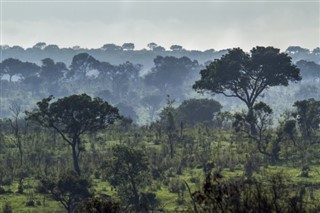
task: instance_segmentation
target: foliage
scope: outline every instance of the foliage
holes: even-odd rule
[[[157,56],[154,60],[155,67],[151,71],[151,72],[146,75],[144,79],[146,84],[154,86],[158,88],[164,95],[168,93],[174,93],[173,88],[179,88],[189,75],[197,69],[199,65],[197,61],[193,61],[186,57],[177,58],[175,57],[167,57]]]
[[[90,182],[85,178],[79,177],[76,173],[72,172],[67,172],[66,174],[62,174],[58,179],[54,179],[51,177],[46,177],[41,179],[41,183],[38,190],[43,193],[47,193],[55,200],[60,202],[69,213],[73,212],[77,204],[84,199],[90,196],[89,190],[91,186]]]
[[[74,212],[77,213],[117,213],[121,212],[120,205],[118,202],[116,202],[109,197],[103,198],[103,196],[97,197],[99,196],[94,196],[84,201],[79,205],[76,208]]]
[[[307,202],[308,196],[303,188],[295,187],[293,193],[291,193],[293,187],[289,181],[280,172],[275,174],[269,174],[262,178],[255,178],[248,181],[242,179],[225,181],[220,177],[216,175],[212,177],[209,173],[206,177],[201,191],[196,191],[192,193],[193,208],[194,212],[256,212],[266,213],[273,212],[316,212],[319,207],[316,201],[309,203]]]
[[[235,97],[245,103],[248,109],[247,117],[252,117],[252,111],[258,97],[268,88],[276,86],[287,86],[290,81],[297,81],[301,80],[299,69],[291,63],[291,59],[286,53],[280,53],[280,50],[272,47],[260,47],[258,46],[250,51],[250,55],[246,53],[240,48],[235,48],[231,50],[225,55],[220,58],[222,59],[217,59],[200,72],[202,78],[194,83],[193,88],[199,92],[207,91],[216,94],[222,94],[227,97]],[[251,125],[252,134],[255,134],[254,123],[250,123]]]
[[[176,110],[178,115],[178,119],[186,122],[192,125],[194,125],[197,123],[208,122],[212,122],[215,113],[218,113],[221,109],[222,107],[220,103],[214,100],[204,99],[190,99],[182,102],[182,103]]]
[[[75,172],[76,171],[80,176],[80,168],[78,162],[79,156],[82,150],[80,136],[86,133],[94,132],[105,128],[114,122],[119,116],[117,108],[113,107],[106,102],[99,98],[92,98],[86,94],[81,95],[74,95],[60,99],[51,103],[53,96],[50,96],[37,103],[38,108],[35,109],[31,112],[26,112],[27,119],[37,122],[42,126],[51,128],[58,132],[67,144],[71,146]]]
[[[311,98],[311,99],[299,101],[296,101],[293,106],[296,107],[296,111],[293,116],[296,116],[300,129],[302,133],[304,138],[309,138],[313,135],[316,130],[319,130],[320,120],[320,101],[316,101],[315,99]]]
[[[124,145],[117,145],[112,148],[113,153],[111,159],[105,163],[104,167],[106,170],[107,175],[107,179],[112,186],[116,188],[119,195],[124,203],[124,204],[133,206],[135,210],[138,210],[141,200],[141,191],[150,181],[150,174],[148,165],[148,161],[142,150],[134,149]]]

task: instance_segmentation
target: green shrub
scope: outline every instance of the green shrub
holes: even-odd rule
[[[9,203],[5,203],[5,205],[3,207],[3,213],[12,213],[12,208],[10,204]]]

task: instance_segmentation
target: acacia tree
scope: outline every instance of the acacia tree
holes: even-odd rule
[[[72,149],[72,153],[74,169],[79,176],[81,173],[79,163],[79,155],[83,149],[81,145],[81,135],[86,133],[93,132],[106,128],[108,125],[113,124],[116,119],[119,118],[118,109],[110,105],[106,102],[99,98],[92,98],[86,94],[79,95],[73,95],[59,99],[52,103],[53,96],[50,96],[37,103],[38,107],[31,112],[26,112],[27,119],[35,121],[41,125],[56,130]]]
[[[247,116],[248,120],[253,120],[253,107],[258,97],[267,89],[274,86],[287,86],[290,81],[301,81],[300,71],[296,66],[292,64],[291,59],[286,53],[280,53],[279,49],[272,47],[259,47],[259,46],[252,49],[249,54],[244,52],[241,48],[236,48],[229,50],[227,54],[223,55],[220,59],[216,59],[200,72],[202,78],[194,83],[193,88],[199,92],[209,91],[214,94],[222,94],[227,97],[236,97],[245,103],[248,109]],[[251,133],[255,134],[254,122],[250,121]]]

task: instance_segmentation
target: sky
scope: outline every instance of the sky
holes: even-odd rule
[[[159,1],[155,0],[147,1],[111,1],[103,0],[97,1],[35,0],[31,1],[23,0],[1,0],[1,44],[16,45],[24,47],[31,47],[38,42],[45,42],[49,44],[56,44],[62,47],[72,47],[77,45],[87,48],[98,48],[107,43],[113,43],[119,45],[128,42],[134,43],[137,49],[147,48],[147,43],[154,42],[168,49],[172,44],[178,44],[189,50],[193,49],[200,50],[213,49],[217,50],[235,47],[240,47],[248,51],[255,46],[273,46],[284,50],[289,46],[299,46],[311,49],[320,46],[320,1],[245,1],[237,0],[203,1],[199,0],[187,1]]]

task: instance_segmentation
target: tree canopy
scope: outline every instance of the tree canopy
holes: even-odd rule
[[[80,168],[78,162],[79,155],[82,150],[80,136],[85,133],[92,132],[105,128],[109,125],[114,123],[117,118],[119,118],[118,109],[110,105],[106,102],[99,98],[92,98],[86,94],[79,95],[73,95],[56,100],[58,101],[52,102],[54,97],[50,96],[37,103],[38,107],[31,112],[26,112],[27,119],[35,121],[39,123],[43,126],[55,129],[72,148],[72,151],[75,171],[80,175]]]
[[[180,119],[189,123],[193,125],[199,122],[203,122],[206,121],[211,122],[213,118],[214,113],[216,113],[220,111],[222,107],[220,103],[214,100],[204,99],[190,99],[182,102],[182,104],[176,109],[178,115]]]
[[[199,92],[208,91],[214,94],[222,94],[228,97],[236,97],[245,103],[249,109],[252,108],[258,97],[267,89],[274,86],[287,86],[290,81],[300,81],[301,78],[299,69],[291,63],[291,59],[286,53],[280,53],[279,49],[272,47],[259,47],[259,46],[252,49],[249,54],[244,52],[241,48],[236,48],[229,50],[227,54],[223,55],[220,59],[216,59],[200,72],[202,78],[194,83],[193,88]]]
[[[175,91],[184,81],[188,75],[195,71],[198,66],[198,61],[193,61],[187,57],[178,58],[171,56],[163,57],[158,55],[154,60],[155,67],[145,76],[145,80],[146,84],[157,87],[162,93],[166,94],[169,89],[175,88]]]

